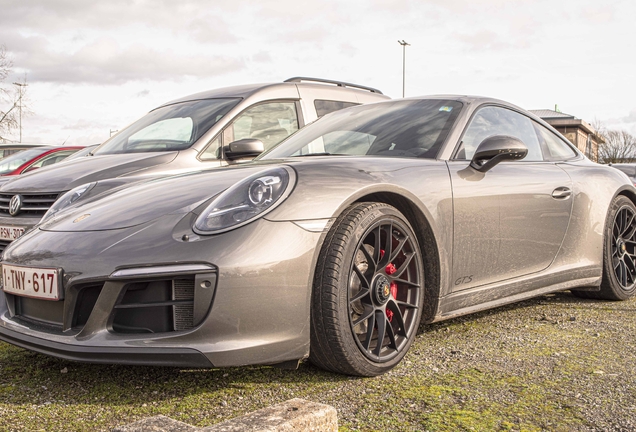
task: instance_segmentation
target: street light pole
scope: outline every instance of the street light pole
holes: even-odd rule
[[[405,95],[405,50],[406,46],[410,46],[410,44],[403,40],[398,40],[398,42],[403,48],[403,92],[402,96],[404,99]]]
[[[20,136],[19,140],[20,144],[22,140],[22,128],[21,124],[22,112],[22,91],[23,87],[25,87],[29,85],[25,83],[21,83],[15,82],[13,84],[19,87],[19,136]]]

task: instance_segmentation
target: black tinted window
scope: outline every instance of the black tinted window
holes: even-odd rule
[[[318,154],[372,155],[391,157],[412,157],[435,158],[453,125],[462,106],[461,102],[446,100],[432,100],[421,100],[398,101],[359,106],[330,114],[301,130],[286,141],[261,157],[267,159]]]
[[[332,112],[336,111],[353,106],[359,105],[358,103],[338,101],[322,100],[315,100],[314,104],[318,117],[321,117]]]

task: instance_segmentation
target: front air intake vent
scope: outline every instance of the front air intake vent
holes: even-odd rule
[[[115,313],[112,325],[113,331],[120,333],[162,333],[176,331],[187,330],[194,327],[194,276],[188,279],[158,280],[147,282],[134,282],[126,284],[123,298],[115,307]]]
[[[186,330],[193,327],[193,304],[178,304],[173,306],[173,312],[174,330]],[[188,280],[180,279],[173,281],[173,300],[188,300],[192,301],[194,298],[194,280]]]

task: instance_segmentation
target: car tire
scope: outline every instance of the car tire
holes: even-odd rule
[[[405,355],[413,341],[418,329],[424,301],[424,274],[422,257],[416,235],[406,218],[394,207],[381,203],[357,203],[346,209],[337,219],[329,231],[322,246],[315,273],[312,296],[310,361],[320,367],[333,372],[359,376],[377,376],[395,367]]]
[[[605,226],[603,254],[603,276],[599,291],[591,291],[571,290],[574,295],[582,298],[612,300],[617,301],[629,299],[636,294],[636,207],[630,199],[624,196],[618,196],[612,202]]]

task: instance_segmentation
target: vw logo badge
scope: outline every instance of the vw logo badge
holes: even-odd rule
[[[22,205],[22,199],[21,195],[14,195],[11,199],[9,203],[9,213],[11,216],[15,216],[20,212]]]

